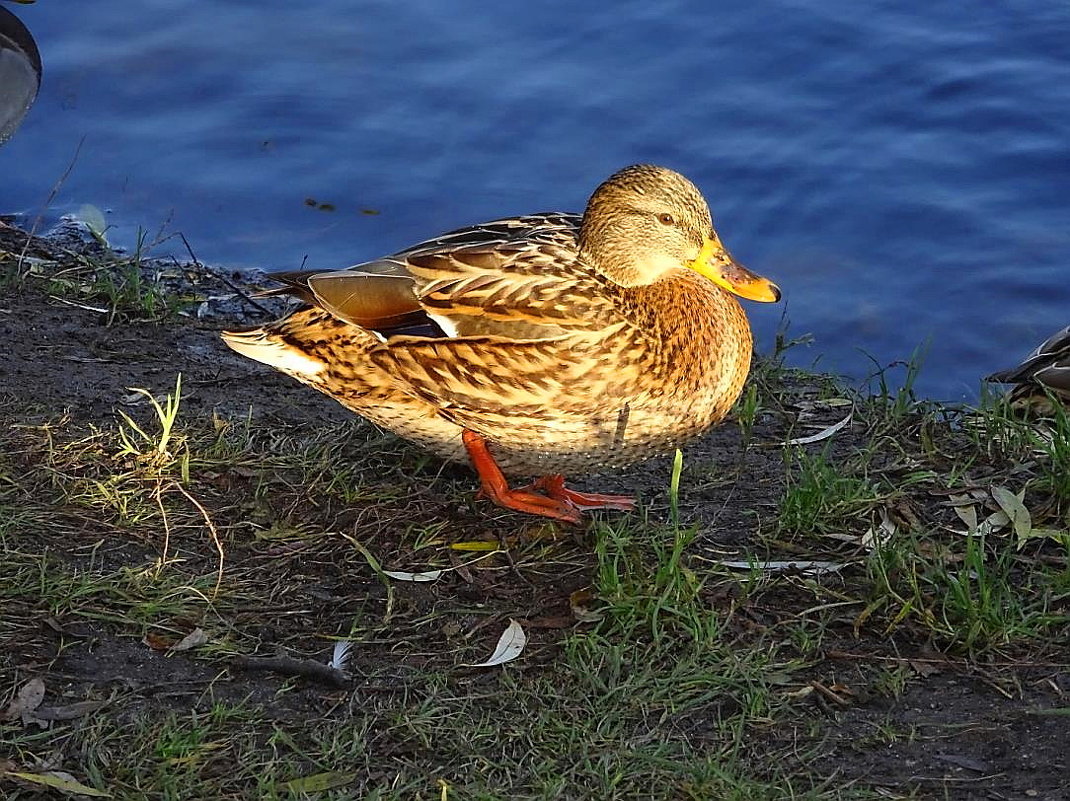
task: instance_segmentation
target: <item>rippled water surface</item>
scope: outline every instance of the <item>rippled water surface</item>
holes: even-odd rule
[[[552,209],[581,210],[589,191],[613,170],[638,160],[662,163],[686,173],[706,192],[724,241],[743,262],[778,281],[785,291],[791,335],[814,334],[814,345],[793,351],[792,360],[862,377],[930,342],[919,386],[923,393],[942,398],[973,397],[981,375],[1015,360],[1050,332],[1070,322],[1070,5],[1064,0],[968,4],[953,2],[618,3],[612,4],[431,2],[388,3],[240,1],[203,3],[169,1],[68,3],[47,1],[13,8],[38,39],[45,75],[37,102],[14,139],[0,150],[0,210],[36,213],[78,152],[48,216],[93,204],[107,211],[113,242],[132,244],[138,229],[182,231],[201,259],[230,267],[336,267],[384,253],[452,227],[507,214]],[[763,351],[770,349],[781,309],[747,304]],[[181,252],[173,239],[156,250]]]

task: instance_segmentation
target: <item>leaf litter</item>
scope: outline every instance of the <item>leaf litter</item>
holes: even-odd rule
[[[509,624],[501,636],[491,656],[483,662],[462,664],[463,667],[490,667],[500,665],[515,660],[520,656],[527,644],[527,637],[521,625],[514,619],[510,619]]]

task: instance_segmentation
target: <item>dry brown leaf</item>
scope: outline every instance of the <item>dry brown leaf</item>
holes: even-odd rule
[[[908,664],[919,676],[923,678],[940,673],[942,668],[931,662],[915,660],[908,660]]]
[[[24,684],[9,704],[2,717],[5,720],[13,720],[20,717],[25,726],[36,720],[34,712],[42,703],[45,693],[45,684],[41,678],[35,677]]]
[[[599,622],[604,619],[604,614],[591,608],[592,604],[596,601],[597,597],[593,591],[589,589],[577,590],[570,594],[569,600],[572,613],[576,621],[587,623]]]
[[[172,643],[171,639],[150,632],[145,634],[141,642],[152,650],[161,652],[166,651],[171,647]]]
[[[183,639],[169,649],[172,652],[178,652],[190,650],[205,644],[209,641],[208,635],[202,629],[198,627],[185,636]]]

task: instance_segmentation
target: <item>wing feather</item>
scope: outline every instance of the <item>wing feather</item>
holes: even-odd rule
[[[606,280],[577,260],[578,214],[543,213],[495,221],[450,232],[386,257],[338,271],[306,271],[273,274],[286,285],[268,294],[291,294],[350,323],[378,333],[384,338],[412,334],[434,338],[492,336],[518,340],[552,339],[576,330],[595,330],[615,320],[606,294]]]
[[[634,343],[634,333],[627,322],[618,321],[596,339],[580,332],[551,339],[519,341],[492,336],[466,337],[450,339],[396,338],[374,349],[369,356],[377,366],[394,377],[400,388],[434,405],[442,414],[458,423],[492,435],[494,427],[504,421],[526,420],[525,425],[536,426],[541,419],[558,432],[570,417],[566,399],[571,396],[585,397],[618,394],[612,385],[629,359],[642,361],[648,355],[644,348],[623,347],[626,342]],[[560,398],[561,404],[547,404],[547,398]],[[586,405],[581,417],[590,415]]]

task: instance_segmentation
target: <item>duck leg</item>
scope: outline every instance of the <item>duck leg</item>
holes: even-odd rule
[[[465,429],[462,435],[462,440],[474,468],[479,476],[483,493],[493,502],[502,507],[535,515],[547,517],[569,523],[579,523],[581,519],[580,511],[566,500],[552,498],[540,493],[523,489],[510,489],[507,480],[488,449],[485,438],[475,432]]]
[[[505,508],[572,523],[580,523],[583,511],[598,509],[632,510],[635,505],[635,500],[624,496],[602,495],[582,493],[565,488],[563,475],[546,476],[525,487],[514,489],[509,488],[507,480],[488,449],[485,438],[473,431],[463,430],[462,439],[472,463],[480,478],[482,491],[491,501]]]

